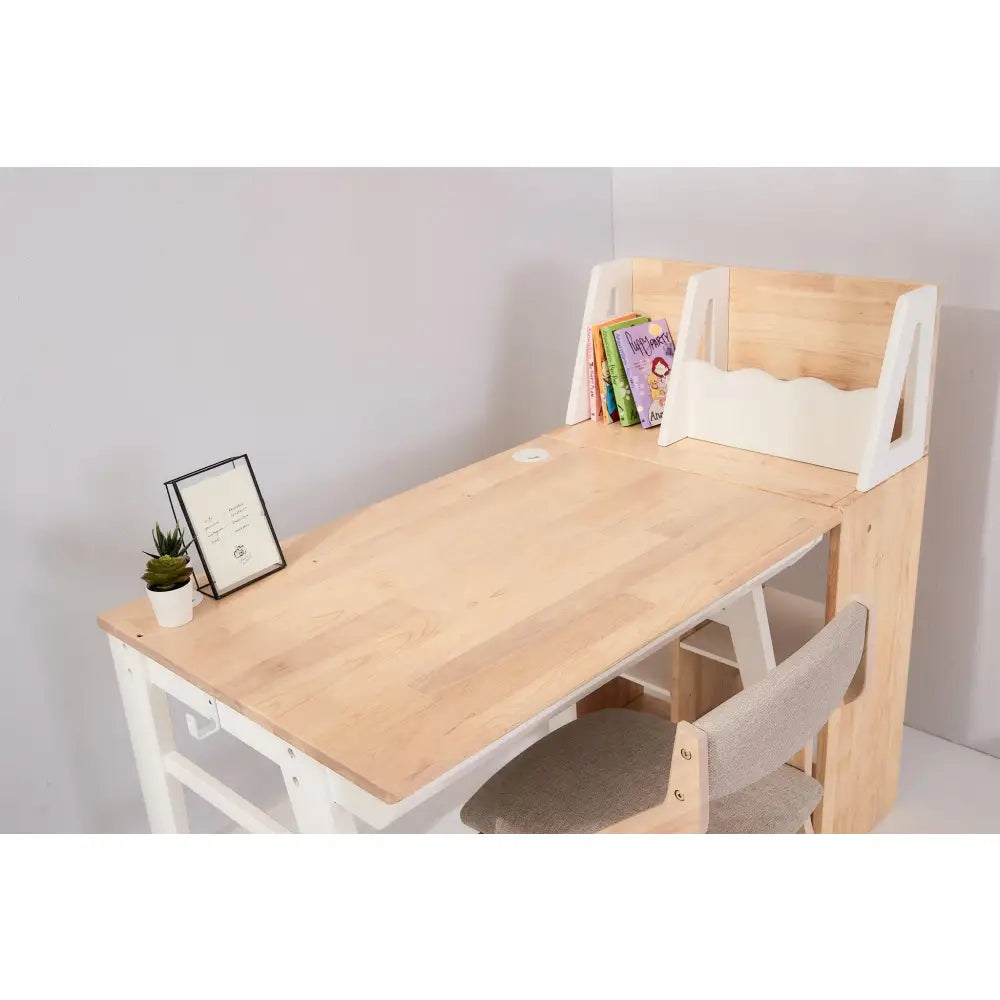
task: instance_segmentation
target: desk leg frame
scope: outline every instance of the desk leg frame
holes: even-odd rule
[[[280,767],[298,829],[302,833],[357,833],[355,817],[332,798],[327,769],[285,742],[203,692],[116,638],[109,640],[143,797],[152,833],[184,833],[190,831],[183,789],[187,787],[216,807],[245,830],[256,833],[289,832],[269,816],[176,751],[168,703],[168,694],[200,715],[210,717],[209,731],[225,730]]]
[[[165,757],[174,751],[174,740],[166,694],[150,682],[146,657],[117,639],[111,639],[111,648],[127,724],[151,831],[155,833],[188,833],[188,819],[182,783],[166,772]]]
[[[286,788],[296,821],[300,833],[358,833],[355,817],[341,805],[331,800],[327,777],[328,771],[315,761],[290,747],[287,754],[288,762],[281,765]]]

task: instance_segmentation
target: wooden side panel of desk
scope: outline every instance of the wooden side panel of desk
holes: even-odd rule
[[[926,457],[865,494],[856,494],[844,502],[842,524],[831,533],[830,573],[827,614],[828,619],[855,597],[870,604],[869,636],[863,664],[844,704],[834,715],[818,741],[817,776],[824,787],[824,798],[813,820],[817,832],[868,833],[892,808],[897,790],[927,469]]]

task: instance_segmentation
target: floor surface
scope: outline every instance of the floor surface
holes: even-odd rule
[[[876,829],[876,833],[1000,833],[1000,759],[907,727],[904,734],[899,794],[894,808]]]

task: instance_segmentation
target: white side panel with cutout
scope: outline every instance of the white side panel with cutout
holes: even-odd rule
[[[632,312],[632,258],[626,258],[597,265],[592,270],[581,328],[565,422],[570,425],[589,419],[590,415],[587,358],[587,342],[590,324]]]
[[[924,286],[899,297],[896,304],[874,404],[874,417],[867,436],[859,473],[858,490],[864,492],[920,459],[926,449],[931,374],[937,307],[937,289],[933,286]],[[901,436],[895,442],[891,439],[900,400],[906,385]]]
[[[673,370],[670,375],[658,440],[660,445],[668,445],[685,437],[694,436],[689,420],[698,408],[697,389],[690,381],[691,362],[698,362],[702,341],[707,331],[706,357],[709,363],[724,371],[728,361],[729,268],[716,268],[693,276],[688,281],[676,345]]]

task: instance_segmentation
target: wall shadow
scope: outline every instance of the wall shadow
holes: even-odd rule
[[[1000,709],[1000,675],[995,675],[984,634],[997,610],[988,608],[984,600],[990,555],[983,547],[989,533],[989,490],[1000,381],[1000,312],[946,306],[941,313],[933,402],[928,476],[906,711],[906,724],[954,741],[1000,753],[1000,738],[985,739],[973,732],[976,702],[986,696]]]

